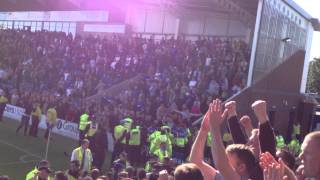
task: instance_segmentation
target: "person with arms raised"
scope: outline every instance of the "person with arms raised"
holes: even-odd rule
[[[211,133],[213,138],[212,141],[212,152],[215,162],[217,169],[222,175],[225,180],[236,180],[249,179],[262,180],[262,172],[259,166],[258,161],[255,157],[253,152],[248,146],[241,144],[236,144],[228,146],[225,150],[221,136],[221,132],[220,127],[224,118],[225,114],[229,112],[227,108],[222,114],[222,108],[220,100],[215,100],[209,105],[208,116],[209,114]]]
[[[308,134],[305,138],[302,144],[301,148],[301,152],[299,156],[300,159],[302,163],[301,165],[303,170],[302,169],[302,174],[304,177],[316,179],[320,179],[320,157],[319,153],[320,147],[320,133],[319,131],[317,132],[313,132]]]
[[[210,121],[208,113],[204,116],[199,132],[198,130],[198,132],[197,136],[192,146],[190,156],[190,162],[196,164],[200,169],[203,175],[204,179],[205,180],[219,179],[218,178],[218,177],[216,179],[217,172],[218,174],[217,170],[205,162],[204,161],[204,150],[207,136],[210,130]],[[218,176],[221,176],[220,173]]]

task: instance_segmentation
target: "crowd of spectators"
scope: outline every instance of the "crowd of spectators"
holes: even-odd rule
[[[107,37],[84,36],[75,36],[54,32],[32,32],[24,30],[1,30],[0,35],[0,72],[1,86],[9,100],[11,104],[21,106],[26,109],[34,109],[39,106],[42,113],[46,113],[49,108],[56,108],[58,117],[69,121],[78,122],[81,115],[86,112],[90,114],[90,119],[97,122],[113,133],[114,128],[125,118],[129,117],[134,120],[133,127],[138,126],[142,127],[141,148],[139,163],[132,161],[132,155],[129,151],[128,158],[120,152],[115,152],[126,157],[120,157],[119,162],[129,162],[140,165],[150,161],[154,156],[142,156],[150,152],[148,138],[155,131],[164,126],[170,126],[175,137],[190,130],[193,135],[195,131],[191,127],[192,122],[206,113],[213,99],[218,98],[224,100],[237,93],[245,86],[248,67],[249,50],[246,44],[240,40],[223,37],[203,38],[193,42],[182,39],[164,39],[157,41],[153,39],[115,35]],[[188,143],[184,147],[180,161],[173,161],[167,159],[159,165],[158,170],[166,166],[166,173],[162,172],[162,176],[173,174],[176,165],[186,161],[192,145],[192,135],[188,136]],[[88,100],[91,96],[98,94],[103,91],[137,75],[141,75],[138,81],[130,83],[115,96],[102,96],[100,100],[92,102]],[[131,177],[135,176],[135,168],[131,169],[124,165],[128,169],[116,176]],[[160,175],[156,171],[148,175],[156,178]],[[177,157],[174,153],[178,151],[173,149],[173,157]],[[43,171],[49,171],[45,167]]]
[[[224,100],[240,91],[244,87],[249,59],[248,47],[242,41],[223,38],[200,39],[194,42],[184,40],[164,39],[159,41],[116,35],[104,38],[90,36],[86,37],[68,35],[54,32],[33,32],[21,30],[2,30],[0,34],[0,65],[1,89],[1,112],[3,110],[8,98],[11,104],[24,107],[27,115],[37,116],[40,112],[49,112],[46,117],[55,120],[55,107],[59,118],[77,122],[81,114],[86,113],[90,114],[90,120],[100,125],[98,130],[90,140],[83,139],[80,146],[72,152],[69,170],[55,172],[53,176],[55,180],[76,179],[148,179],[153,180],[226,179],[235,180],[248,179],[267,180],[320,178],[320,157],[318,153],[320,146],[320,132],[314,132],[306,136],[301,147],[301,152],[297,151],[299,158],[283,147],[277,149],[277,140],[267,114],[267,102],[259,100],[253,103],[252,108],[259,122],[259,127],[255,129],[247,115],[238,120],[237,111],[237,102],[232,101],[222,105],[220,100],[212,100],[218,98]],[[104,174],[97,160],[105,160],[98,157],[98,148],[106,150],[108,134],[116,134],[115,128],[126,128],[120,138],[115,138],[113,162],[110,171]],[[100,101],[88,102],[88,98],[139,74],[142,76],[138,81],[130,83],[115,96],[101,96]],[[52,172],[49,161],[40,161],[34,170],[27,174],[26,179],[48,179]],[[138,132],[141,126],[141,146],[135,155],[131,150],[130,143],[122,143],[127,133]],[[226,119],[231,135],[231,140],[226,141],[221,132],[221,123]],[[190,124],[205,113],[200,129],[193,129]],[[154,145],[152,139],[163,138],[167,139]],[[123,123],[130,119],[129,129]],[[203,154],[208,148],[210,157]],[[1,175],[0,180],[10,178]],[[153,152],[151,147],[158,146]],[[145,169],[137,168],[146,165]],[[171,156],[170,145],[173,151]]]
[[[220,37],[204,38],[194,42],[188,41],[181,38],[177,40],[171,39],[163,39],[159,41],[137,37],[132,37],[117,35],[107,37],[89,36],[84,37],[68,35],[64,33],[40,31],[32,32],[25,30],[0,30],[0,37],[0,78],[2,88],[6,90],[12,104],[16,104],[23,93],[28,93],[31,100],[40,103],[44,113],[46,111],[45,104],[56,104],[59,118],[77,122],[81,113],[89,106],[86,98],[140,73],[144,74],[144,81],[130,87],[125,91],[127,98],[122,100],[126,101],[133,95],[138,98],[132,106],[140,107],[154,118],[156,107],[149,110],[145,110],[150,103],[158,106],[162,103],[166,103],[167,107],[172,107],[180,110],[184,108],[191,110],[193,105],[198,103],[205,104],[209,96],[225,99],[238,92],[245,86],[249,55],[249,50],[246,44],[240,40]],[[199,113],[199,109],[193,108],[195,112]]]
[[[98,169],[94,168],[88,172],[82,173],[80,166],[83,162],[74,159],[70,163],[70,168],[65,171],[56,171],[54,174],[54,180],[80,179],[81,180],[107,180],[111,179],[132,180],[172,180],[210,180],[214,179],[218,180],[222,179],[239,180],[245,179],[264,180],[289,180],[320,179],[320,159],[318,152],[320,145],[320,132],[312,132],[305,137],[300,150],[298,158],[283,148],[277,148],[276,137],[268,116],[267,109],[267,102],[260,100],[255,101],[252,105],[252,109],[259,122],[258,128],[255,130],[250,118],[246,117],[238,120],[237,110],[237,102],[231,101],[223,105],[220,100],[216,99],[211,102],[199,129],[196,134],[187,162],[180,165],[176,164],[169,159],[165,159],[161,162],[157,161],[152,165],[152,171],[147,172],[142,168],[137,168],[137,166],[132,166],[125,153],[121,153],[118,159],[114,161],[112,170],[105,174]],[[36,169],[28,174],[26,179],[47,179],[52,172],[49,161],[42,160],[37,164]],[[224,144],[221,134],[221,125],[223,121],[227,121],[232,135],[232,143],[228,145]],[[204,159],[204,151],[206,144],[208,133],[212,136],[210,149],[214,162],[209,162]],[[89,146],[89,140],[84,140],[82,146],[87,149]],[[8,176],[1,176],[0,179],[9,180]],[[243,127],[248,134],[242,132]]]

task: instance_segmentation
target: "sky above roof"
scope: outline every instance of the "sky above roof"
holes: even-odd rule
[[[320,5],[320,0],[293,0],[306,11],[314,18],[318,18],[320,21],[320,13],[319,9]],[[314,32],[313,36],[311,52],[310,60],[311,60],[316,57],[320,57],[320,32]]]

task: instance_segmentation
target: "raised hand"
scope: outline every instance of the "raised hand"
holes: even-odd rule
[[[245,129],[246,135],[249,137],[251,137],[253,128],[252,122],[250,117],[246,115],[242,117],[241,116],[240,122]]]
[[[252,128],[253,127],[252,124],[251,118],[249,116],[245,115],[246,116],[242,116],[240,120],[240,123],[246,128]]]
[[[220,126],[225,118],[228,112],[228,109],[224,109],[226,110],[223,112],[222,111],[221,101],[218,99],[216,99],[210,104],[208,112],[209,117],[211,126],[211,128],[215,129],[220,128]]]
[[[251,107],[252,107],[252,108],[260,123],[263,123],[267,121],[268,120],[267,109],[267,105],[266,101],[260,100],[258,100],[254,102]]]
[[[230,118],[234,116],[237,116],[236,103],[236,101],[230,101],[225,104],[225,109],[228,109],[228,118]]]

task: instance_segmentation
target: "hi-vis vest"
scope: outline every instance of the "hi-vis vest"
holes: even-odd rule
[[[212,141],[212,136],[210,131],[207,136],[206,145],[209,147],[211,147]]]
[[[165,143],[167,147],[167,149],[170,155],[171,153],[172,155],[172,143],[170,139],[167,134],[163,134],[162,136],[161,134],[159,135],[151,142],[150,141],[150,146],[149,150],[152,154],[153,153],[158,149],[160,148],[160,144],[163,143]]]
[[[0,104],[7,103],[8,101],[8,99],[4,96],[0,96]]]
[[[223,136],[223,140],[224,142],[228,142],[232,141],[232,137],[230,133],[224,133]]]
[[[165,157],[171,157],[170,153],[166,150],[164,151],[160,150],[162,149],[157,149],[154,153],[154,155],[156,155],[161,163],[163,161]]]
[[[114,129],[114,136],[116,141],[118,141],[123,134],[123,132],[127,129],[122,125],[117,125]],[[125,136],[121,142],[122,144],[126,144],[126,139]]]
[[[69,174],[67,173],[66,173],[68,180],[78,180]]]
[[[39,171],[36,167],[26,175],[26,180],[34,180],[34,179],[36,175]],[[47,179],[47,180],[51,180],[52,179],[49,175]]]
[[[55,124],[57,120],[57,113],[55,109],[53,108],[49,108],[47,111],[47,117],[46,118],[48,119],[46,119],[48,123],[53,124]]]
[[[161,132],[160,131],[157,131],[153,132],[153,133],[149,135],[148,139],[148,143],[149,141],[150,143],[154,140],[159,136],[161,135]]]
[[[30,179],[34,178],[34,176],[38,171],[37,167],[36,169],[35,167],[33,170],[29,172],[26,176],[26,180],[30,180]]]
[[[79,148],[75,149],[75,155],[77,159],[75,160],[78,160],[81,164],[83,156],[82,149],[81,147],[77,147]],[[86,157],[89,158],[89,169],[91,169],[92,157],[90,149],[86,149]]]
[[[292,139],[288,146],[292,153],[293,151],[294,155],[297,155],[299,153],[300,149],[300,144],[298,140],[296,139]]]
[[[91,137],[94,136],[98,129],[98,124],[96,123],[91,122],[90,125],[90,127],[86,135],[87,137]]]
[[[144,169],[146,172],[151,172],[152,168],[152,167],[149,161],[146,163],[146,165]]]
[[[294,135],[300,135],[300,131],[301,125],[299,124],[297,125],[293,125],[293,131]]]
[[[136,128],[131,130],[130,132],[130,136],[129,145],[140,145],[141,143],[141,132],[139,127]]]
[[[179,147],[185,147],[185,146],[188,142],[188,137],[192,136],[191,135],[191,133],[189,129],[187,129],[187,136],[183,137],[178,137],[180,136],[176,137],[175,136],[174,143],[175,145]]]
[[[88,123],[89,119],[89,115],[85,113],[86,114],[81,115],[80,118],[79,126],[79,130],[84,131],[89,122]]]
[[[281,148],[285,147],[285,141],[283,137],[284,136],[278,135],[280,136],[276,136],[276,140],[277,146],[276,144],[277,148]]]
[[[185,145],[186,145],[188,141],[186,137],[185,138],[181,137],[177,137],[176,139],[175,137],[175,145],[179,147],[185,147]]]

